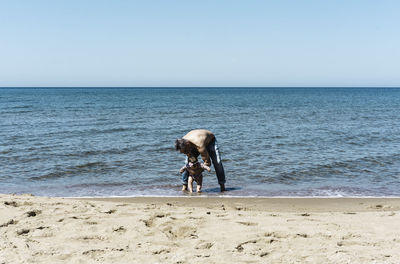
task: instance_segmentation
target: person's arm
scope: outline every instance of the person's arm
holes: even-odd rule
[[[204,161],[204,165],[209,166],[211,165],[210,157],[206,148],[204,146],[203,148],[199,148],[198,150],[201,156],[203,161]]]
[[[201,166],[203,169],[208,171],[209,173],[211,170],[211,168],[203,163],[202,162]]]
[[[179,172],[182,173],[186,170],[186,166],[183,166],[180,170]]]

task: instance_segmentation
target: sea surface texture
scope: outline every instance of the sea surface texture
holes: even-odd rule
[[[181,177],[178,170],[184,165],[185,156],[174,150],[174,141],[193,129],[204,128],[214,132],[218,142],[226,175],[227,196],[400,196],[400,89],[368,88],[81,88],[17,88],[1,88],[0,93],[0,193],[29,193],[48,196],[170,196],[187,195],[180,192]],[[220,195],[214,170],[210,173],[204,172],[203,196]]]

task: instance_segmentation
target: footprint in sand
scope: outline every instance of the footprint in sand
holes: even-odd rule
[[[113,231],[116,232],[126,232],[126,228],[124,226],[120,226],[116,228],[113,228]]]
[[[80,240],[85,240],[83,241],[95,240],[104,241],[105,239],[104,237],[95,235],[85,235],[87,236],[82,236],[75,239]]]
[[[110,209],[108,210],[101,213],[109,214],[112,214],[116,212],[116,209]]]
[[[196,228],[189,226],[178,226],[176,225],[172,222],[167,222],[163,224],[162,223],[160,230],[170,239],[188,238],[197,239],[198,235],[196,234],[197,230]]]
[[[239,244],[235,247],[236,251],[242,253],[248,253],[252,255],[257,255],[261,257],[265,257],[269,255],[269,253],[265,247],[269,244],[276,240],[272,239],[267,240],[263,239],[253,239],[255,240],[250,240],[243,242]]]
[[[210,254],[206,254],[204,255],[195,255],[195,257],[200,258],[206,258],[210,257]]]
[[[7,227],[8,225],[12,225],[17,224],[17,221],[12,219],[10,220],[9,221],[5,223],[0,225],[0,227]]]
[[[170,214],[159,213],[154,216],[157,218],[163,218],[167,216],[168,215]]]
[[[155,255],[163,254],[170,253],[170,250],[168,249],[162,249],[154,251],[153,250],[152,254]]]
[[[361,235],[358,234],[348,233],[346,235],[342,236],[343,237],[340,239],[345,240],[356,238],[361,238]]]
[[[41,211],[39,210],[34,210],[26,212],[26,215],[29,217],[34,217],[41,213]]]
[[[229,215],[226,214],[220,214],[216,215],[216,217],[225,217]]]
[[[30,231],[30,229],[20,229],[22,230],[18,230],[17,233],[19,235],[24,235],[29,233]]]
[[[188,219],[195,220],[201,220],[205,218],[203,217],[197,217],[192,216],[188,217]]]
[[[195,248],[196,249],[210,249],[214,244],[210,242],[202,242],[198,244]]]
[[[235,248],[238,252],[242,252],[245,249],[244,246],[250,243],[254,244],[257,243],[257,240],[248,240],[250,241],[243,242],[236,246]]]
[[[237,222],[237,223],[248,226],[254,226],[258,225],[258,223],[248,222]]]
[[[152,227],[154,223],[155,219],[160,218],[164,218],[170,215],[170,214],[167,213],[167,214],[160,212],[158,213],[156,213],[148,219],[142,220],[144,219],[140,220],[140,221],[144,222],[147,228],[148,227]]]
[[[300,215],[306,217],[310,216],[310,214],[308,213],[304,213]]]
[[[144,222],[145,226],[148,227],[152,227],[153,225],[154,217],[150,217],[149,219],[141,220],[140,221]]]
[[[264,233],[264,237],[282,238],[287,238],[290,236],[287,234],[276,232],[267,232],[269,233]]]
[[[89,250],[82,252],[82,255],[84,255],[88,256],[92,258],[98,257],[98,255],[104,254],[105,250],[101,249],[93,249]]]
[[[17,202],[13,201],[5,201],[4,204],[5,205],[9,206],[18,207],[19,205]]]

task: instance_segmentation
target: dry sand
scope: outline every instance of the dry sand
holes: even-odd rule
[[[198,197],[176,198],[140,198],[72,199],[36,197],[27,195],[17,196],[0,194],[0,264],[7,263],[400,263],[400,199],[362,199],[344,198],[340,199],[290,198],[286,199],[270,198],[206,198]]]

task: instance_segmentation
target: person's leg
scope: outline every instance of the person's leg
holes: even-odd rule
[[[221,192],[225,190],[225,175],[218,146],[216,140],[217,139],[213,139],[207,147],[207,150],[209,154],[216,172],[216,175],[221,188]]]
[[[187,189],[188,181],[188,177],[189,175],[186,169],[182,174],[182,191],[186,191]],[[188,162],[188,157],[186,156],[185,164],[189,163]]]
[[[203,177],[204,176],[200,175],[197,180],[196,182],[197,184],[197,192],[199,193],[201,192],[202,184]]]
[[[188,189],[191,194],[193,191],[193,177],[189,176],[188,181]]]
[[[182,174],[182,183],[183,185],[187,185],[188,183],[188,175],[189,175],[186,169]]]

